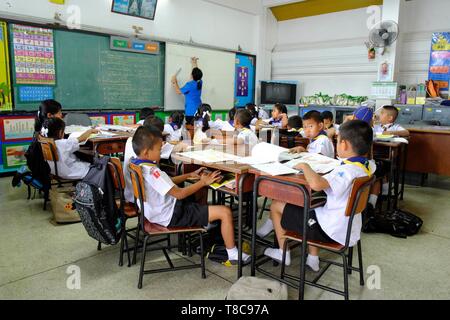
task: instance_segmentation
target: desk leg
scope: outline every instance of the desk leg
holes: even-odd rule
[[[406,174],[407,156],[408,150],[408,145],[406,144],[404,144],[402,149],[403,151],[403,155],[402,174],[402,181],[401,192],[401,196],[400,198],[403,202],[404,198],[405,178]]]
[[[244,181],[247,176],[247,174],[243,174],[239,177],[238,186],[239,190],[238,215],[238,279],[242,277],[242,233],[243,225],[242,221],[243,209],[243,187]]]
[[[395,159],[394,148],[390,147],[389,151],[390,171],[388,186],[388,199],[387,212],[390,212],[391,208],[392,187],[392,186],[395,173]]]
[[[396,151],[395,164],[395,170],[394,189],[394,193],[395,197],[393,205],[393,210],[397,210],[398,208],[399,189],[400,179],[400,172],[401,168],[400,163],[400,157],[399,150],[397,147]]]
[[[251,264],[251,276],[254,277],[256,272],[256,240],[257,218],[257,213],[258,207],[257,203],[258,199],[258,193],[259,181],[255,180],[254,184],[253,199],[252,223],[252,228],[251,249],[251,253],[252,257]]]

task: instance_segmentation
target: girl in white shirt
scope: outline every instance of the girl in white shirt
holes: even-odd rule
[[[60,103],[54,100],[46,100],[41,102],[37,116],[35,120],[35,133],[40,133],[42,136],[47,137],[47,133],[48,131],[47,126],[47,122],[49,119],[56,118],[62,119],[63,117],[62,111],[62,107]]]
[[[176,111],[174,112],[173,112],[169,118],[169,124],[165,124],[164,128],[164,132],[169,134],[169,135],[166,139],[166,141],[171,142],[177,142],[181,140],[182,136],[182,128],[184,120],[184,115],[182,112]]]

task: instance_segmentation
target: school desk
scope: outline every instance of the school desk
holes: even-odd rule
[[[240,164],[228,161],[223,163],[204,163],[187,158],[180,153],[172,155],[172,159],[176,162],[181,162],[183,166],[183,172],[186,173],[192,172],[201,167],[215,170],[219,170],[224,173],[232,173],[236,175],[236,187],[233,189],[222,187],[216,191],[238,198],[238,224],[237,228],[238,232],[238,241],[237,239],[239,253],[238,266],[238,278],[242,277],[242,251],[243,229],[243,221],[242,223],[244,194],[251,192],[253,189],[254,175],[249,174],[250,166],[245,164]],[[249,153],[244,146],[235,146],[232,148],[227,148],[228,153],[240,156],[248,156]]]
[[[80,152],[92,156],[96,154],[107,155],[116,154],[125,152],[125,146],[128,139],[133,136],[133,133],[122,132],[114,135],[110,137],[101,137],[89,139],[86,144],[80,147]]]
[[[446,176],[450,176],[450,127],[424,126],[405,126],[410,132],[410,144],[408,148],[406,170],[409,172],[414,172],[424,174],[434,174]]]

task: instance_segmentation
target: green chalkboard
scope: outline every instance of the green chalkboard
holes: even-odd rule
[[[160,55],[153,55],[116,51],[110,50],[110,37],[69,31],[54,30],[56,77],[55,97],[63,106],[64,110],[85,109],[97,110],[118,109],[139,109],[145,106],[163,106],[164,89],[165,45],[161,44]],[[17,98],[18,86],[15,84],[15,105],[17,110],[36,110],[38,103],[21,103]]]

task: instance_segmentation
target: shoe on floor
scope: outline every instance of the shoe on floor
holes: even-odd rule
[[[282,263],[283,251],[280,249],[268,248],[264,251],[264,255],[273,259],[281,264]],[[287,252],[286,254],[286,258],[285,265],[288,266],[291,264],[290,252]]]
[[[243,251],[242,256],[242,265],[245,266],[250,264],[251,262],[251,256],[246,254]],[[226,264],[230,263],[229,264],[234,266],[235,264],[237,267],[238,263],[238,260],[236,259],[231,259],[226,262]]]

